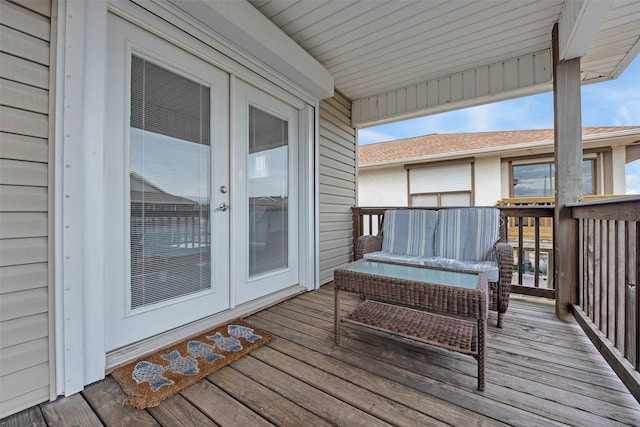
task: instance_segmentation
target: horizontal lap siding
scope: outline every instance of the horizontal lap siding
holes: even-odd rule
[[[356,202],[356,141],[355,130],[351,125],[351,105],[349,101],[338,93],[332,98],[321,102],[320,107],[320,224],[320,280],[323,284],[333,280],[333,269],[337,266],[351,260],[353,256],[352,245],[352,227],[351,208]]]
[[[49,161],[49,113],[51,9],[51,1],[0,0],[0,138],[0,418],[45,401],[50,398],[49,323]]]

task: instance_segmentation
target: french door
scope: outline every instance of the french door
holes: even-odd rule
[[[298,150],[300,110],[278,97],[229,75],[210,63],[120,18],[109,15],[107,94],[107,145],[105,149],[106,213],[105,271],[106,347],[108,352],[299,284],[299,155]]]
[[[106,349],[110,351],[226,309],[230,306],[229,267],[229,126],[229,77],[227,73],[165,41],[110,14],[109,21],[107,92],[109,96],[107,111],[106,184],[106,241],[105,251]]]
[[[234,85],[234,109],[232,113],[234,119],[233,142],[231,149],[231,161],[233,166],[232,227],[234,235],[232,242],[232,277],[235,304],[240,304],[299,283],[299,263],[298,250],[299,240],[298,217],[299,213],[298,130],[299,111],[294,107],[255,87],[237,79]]]

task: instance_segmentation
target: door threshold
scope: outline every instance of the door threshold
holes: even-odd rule
[[[107,353],[105,374],[108,374],[116,368],[138,358],[151,353],[180,341],[191,336],[197,335],[209,329],[238,318],[244,317],[279,303],[294,296],[308,291],[308,289],[299,285],[295,285],[237,306],[236,307],[190,323],[144,340],[125,346]]]

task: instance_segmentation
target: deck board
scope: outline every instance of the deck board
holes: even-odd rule
[[[181,394],[200,410],[217,424],[223,427],[231,427],[244,426],[261,427],[272,426],[274,425],[252,410],[241,402],[235,399],[209,381],[198,381],[198,382],[184,390]]]
[[[263,417],[273,423],[282,426],[298,426],[302,425],[325,426],[332,426],[329,422],[275,392],[269,388],[259,383],[230,367],[225,367],[207,378],[236,399],[241,401]]]
[[[609,367],[575,322],[564,322],[556,319],[554,305],[512,297],[503,330],[496,328],[496,314],[490,313],[487,331],[486,392],[477,392],[477,366],[474,358],[429,346],[418,346],[355,326],[344,325],[341,345],[334,344],[333,288],[329,285],[317,291],[301,295],[248,317],[247,322],[274,334],[274,338],[266,344],[163,402],[156,408],[136,410],[122,404],[126,396],[111,377],[89,386],[82,393],[29,409],[0,421],[0,427],[27,425],[156,425],[266,426],[395,425],[558,426],[563,425],[640,426],[640,406]],[[353,309],[359,302],[355,296],[343,293],[342,310]]]
[[[137,427],[154,427],[160,425],[147,411],[140,411],[132,407],[124,405],[126,395],[115,381],[111,377],[99,382],[86,387],[82,394],[101,420],[107,425],[115,425]]]

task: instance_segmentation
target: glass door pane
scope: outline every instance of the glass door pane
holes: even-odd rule
[[[133,55],[131,66],[130,186],[131,310],[211,288],[210,245],[210,182],[211,178],[210,155],[210,92],[208,87]]]
[[[288,267],[288,195],[289,191],[288,178],[288,122],[272,115],[251,105],[249,111],[248,197],[249,215],[249,277]]]
[[[231,150],[231,213],[231,254],[233,299],[236,304],[241,304],[298,284],[299,258],[299,216],[298,129],[299,113],[295,107],[239,79],[234,84],[234,135]]]

